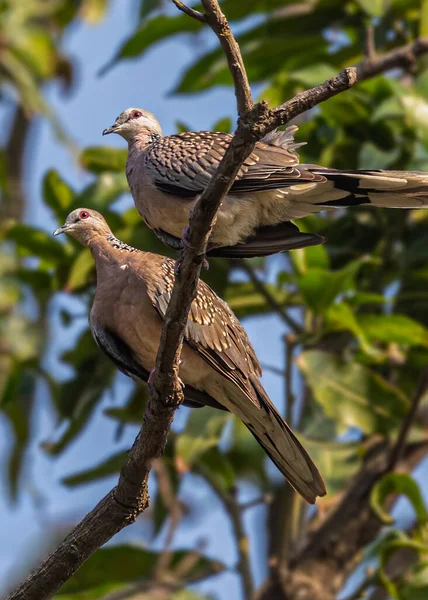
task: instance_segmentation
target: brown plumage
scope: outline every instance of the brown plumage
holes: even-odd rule
[[[197,296],[193,302],[185,331],[180,376],[184,383],[186,400],[192,406],[209,405],[231,411],[243,421],[290,483],[310,503],[326,493],[323,481],[311,459],[277,411],[260,383],[261,367],[243,328],[230,309],[205,283],[199,282]],[[68,216],[65,224],[54,233],[68,233],[90,249],[94,257],[97,271],[97,288],[89,320],[94,339],[122,371],[129,375],[146,380],[154,366],[164,319],[174,282],[174,262],[166,257],[136,250],[115,238],[101,215],[92,209],[77,209]]]
[[[228,195],[221,205],[211,239],[211,254],[233,257],[262,255],[321,243],[325,240],[317,235],[301,233],[290,221],[317,212],[334,208],[370,204],[383,207],[406,208],[420,208],[428,205],[428,174],[402,171],[341,171],[313,165],[300,164],[297,149],[301,144],[293,142],[297,127],[293,126],[284,131],[272,132],[257,144],[252,154],[245,161]],[[141,109],[126,109],[117,119],[113,126],[104,130],[104,134],[117,133],[126,139],[129,145],[127,176],[136,207],[145,221],[164,242],[174,247],[179,247],[183,229],[188,223],[189,213],[217,167],[232,137],[228,134],[205,131],[184,133],[163,137],[159,123],[152,114]]]

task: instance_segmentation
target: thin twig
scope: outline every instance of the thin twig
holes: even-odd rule
[[[184,4],[184,3],[179,0],[172,0],[172,1],[178,9],[187,15],[196,20],[200,22],[205,23],[207,22],[205,16],[200,12]]]
[[[163,459],[157,459],[153,464],[153,469],[156,474],[159,494],[163,502],[169,513],[169,520],[164,547],[157,562],[155,569],[155,578],[158,582],[162,582],[170,566],[172,558],[171,546],[176,532],[184,513],[183,508],[180,502],[177,498],[174,492],[170,475]]]
[[[298,94],[293,98],[272,110],[268,118],[269,126],[273,128],[287,124],[290,120],[332,97],[348,89],[357,83],[394,69],[399,68],[409,69],[415,62],[416,58],[428,52],[428,37],[422,37],[412,43],[381,55],[377,55],[369,60],[365,59],[356,66],[346,68],[336,76],[304,92]]]
[[[302,334],[304,330],[283,308],[277,301],[258,277],[252,266],[245,260],[235,261],[234,265],[245,271],[257,291],[263,296],[267,303],[290,329],[297,334]]]
[[[239,504],[239,509],[242,511],[246,511],[257,506],[262,505],[270,504],[272,502],[273,498],[272,494],[264,494],[261,496],[257,497],[254,499],[245,503],[243,503]]]
[[[403,453],[409,431],[412,425],[420,403],[424,395],[428,388],[428,367],[423,372],[416,392],[411,404],[411,406],[407,415],[403,422],[396,442],[392,448],[387,467],[388,472],[394,470]]]
[[[231,31],[226,17],[223,13],[217,0],[201,0],[205,10],[205,19],[219,39],[227,60],[229,69],[233,79],[239,117],[245,116],[253,109],[254,105],[252,98],[250,86],[240,48]]]
[[[375,31],[373,23],[369,22],[366,26],[365,35],[365,50],[364,52],[366,60],[373,60],[376,54],[375,41]]]
[[[294,335],[287,334],[283,336],[285,347],[285,390],[286,412],[286,421],[292,428],[293,424],[293,419],[294,395],[292,387],[293,387],[293,355],[296,344],[296,339]]]
[[[284,370],[274,366],[265,363],[261,363],[261,364],[263,371],[268,371],[280,377],[285,377],[285,372]]]

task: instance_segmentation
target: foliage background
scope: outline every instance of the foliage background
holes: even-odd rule
[[[0,67],[2,133],[0,231],[0,351],[1,503],[0,588],[5,592],[113,485],[122,456],[133,440],[144,409],[144,391],[119,374],[98,351],[88,333],[86,320],[95,281],[91,256],[71,241],[53,239],[50,232],[78,205],[101,209],[118,237],[140,248],[165,252],[133,210],[123,171],[126,153],[121,140],[107,140],[115,148],[107,148],[99,136],[123,108],[137,104],[155,112],[167,134],[184,128],[233,130],[234,100],[226,64],[213,36],[164,1],[57,0],[50,2],[1,0],[0,5],[1,50]],[[213,259],[205,279],[229,302],[246,327],[266,369],[263,381],[275,402],[297,429],[325,477],[330,495],[318,505],[325,513],[359,468],[372,439],[395,437],[428,356],[427,267],[428,218],[426,212],[359,209],[305,220],[304,228],[327,236],[327,245],[241,265]],[[279,554],[283,560],[305,531],[303,515],[307,512],[239,423],[208,409],[191,412],[183,407],[178,413],[166,457],[151,481],[152,510],[97,555],[97,559],[57,596],[66,599],[101,598],[137,578],[158,586],[160,575],[184,559],[176,550],[196,550],[203,556],[178,578],[179,586],[193,591],[168,594],[173,598],[240,597],[245,555],[230,521],[230,507],[268,496],[276,500],[239,511],[249,537],[251,568],[257,585],[268,575],[267,555]],[[367,27],[374,24],[376,49],[382,52],[428,33],[428,2],[411,0],[343,1],[225,0],[222,4],[238,36],[255,93],[275,104],[362,59]],[[301,119],[298,139],[309,142],[301,151],[301,160],[341,168],[390,168],[428,170],[428,72],[423,58],[416,69],[371,80],[325,103]],[[398,503],[398,526],[422,544],[404,578],[382,580],[392,596],[415,600],[428,594],[424,503],[408,478],[406,482],[410,503]],[[390,536],[383,534],[369,556],[376,569],[388,559]],[[426,440],[426,410],[423,405],[410,437],[413,442]],[[171,565],[158,562],[168,543],[168,532],[173,533]],[[171,484],[170,503],[156,482],[165,480]],[[426,481],[427,463],[422,460],[415,476]],[[346,588],[350,593],[364,575],[355,574]],[[253,283],[254,276],[264,282],[262,293]],[[298,327],[284,324],[284,312]]]

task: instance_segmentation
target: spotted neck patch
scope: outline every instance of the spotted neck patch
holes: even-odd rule
[[[107,240],[112,247],[120,251],[121,252],[130,252],[128,253],[136,252],[140,252],[139,250],[129,245],[118,239],[114,236],[110,234],[107,238]]]

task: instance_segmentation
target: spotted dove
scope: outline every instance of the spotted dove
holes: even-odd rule
[[[314,463],[275,408],[260,382],[261,368],[245,331],[228,306],[201,280],[187,320],[179,374],[185,385],[186,403],[198,407],[205,404],[231,411],[241,419],[292,486],[310,503],[314,503],[317,496],[326,495],[325,485]],[[89,321],[94,339],[122,372],[145,381],[154,368],[162,328],[174,281],[174,262],[166,257],[137,250],[115,238],[103,217],[94,210],[80,208],[69,214],[64,225],[53,234],[68,233],[85,246],[89,247],[96,263],[97,286]]]
[[[401,171],[364,170],[346,171],[299,163],[297,148],[304,144],[293,141],[297,126],[291,126],[285,131],[274,131],[260,141],[242,166],[230,191],[220,207],[210,243],[210,254],[233,258],[268,255],[277,252],[318,244],[326,240],[320,236],[301,232],[290,220],[328,209],[369,204],[380,207],[417,208],[428,206],[428,173]],[[152,114],[141,109],[130,108],[121,113],[113,125],[103,131],[103,135],[117,133],[128,141],[127,177],[136,207],[146,223],[168,245],[179,249],[183,230],[188,224],[189,214],[199,195],[203,191],[223,156],[232,136],[228,134],[208,131],[189,132],[163,137],[160,125]]]

